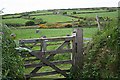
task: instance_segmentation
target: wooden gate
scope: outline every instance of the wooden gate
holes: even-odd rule
[[[71,64],[73,69],[73,72],[79,71],[76,69],[81,68],[82,70],[83,56],[83,33],[82,29],[76,29],[72,35],[73,36],[68,36],[52,38],[46,38],[46,37],[31,39],[27,39],[19,40],[20,47],[27,48],[31,51],[27,52],[25,52],[21,55],[24,59],[25,57],[25,67],[28,68],[34,68],[30,73],[25,75],[27,79],[28,78],[38,76],[52,75],[56,74],[60,74],[64,76],[64,77],[68,77],[67,71],[68,73],[70,70],[71,69],[67,70],[62,70],[55,65],[58,64]],[[57,61],[50,60],[57,54],[64,54],[66,53],[71,53],[71,59],[67,60]],[[36,73],[44,66],[48,66],[55,70],[56,71]],[[57,47],[53,50],[49,50],[47,47],[55,45],[57,46]],[[39,60],[39,63],[32,63],[32,61],[37,61],[35,60]],[[56,45],[60,45],[58,46]]]

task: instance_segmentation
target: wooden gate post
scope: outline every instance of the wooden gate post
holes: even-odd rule
[[[77,29],[76,31],[76,35],[74,37],[73,44],[72,49],[73,47],[72,51],[73,49],[72,54],[72,74],[73,78],[78,79],[81,77],[81,74],[83,66],[83,30],[81,29]]]

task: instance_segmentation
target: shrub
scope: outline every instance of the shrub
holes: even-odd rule
[[[22,60],[17,51],[15,50],[16,46],[16,45],[13,39],[10,35],[11,33],[9,29],[7,29],[9,28],[5,26],[4,25],[2,30],[3,30],[2,34],[3,32],[2,37],[2,79],[5,80],[11,80],[22,79],[24,74],[24,69]]]
[[[67,15],[67,12],[63,12],[63,15]]]
[[[76,14],[75,10],[73,13],[74,14]]]
[[[39,24],[39,28],[47,28],[49,27],[45,25],[47,24]]]
[[[27,26],[30,26],[35,25],[34,21],[28,21],[24,24]]]
[[[114,25],[112,25],[116,22],[112,23],[111,22],[111,26],[106,26],[103,31],[98,31],[94,37],[93,36],[93,41],[91,42],[90,43],[84,53],[87,54],[84,57],[84,62],[85,60],[83,68],[83,77],[86,78],[111,78],[109,79],[115,78],[119,78],[120,74],[120,69],[117,67],[120,66],[119,61],[119,57],[120,51],[119,53],[120,47],[120,41],[119,37],[120,32],[118,26]]]

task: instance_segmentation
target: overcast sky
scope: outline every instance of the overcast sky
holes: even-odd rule
[[[81,8],[96,7],[117,7],[118,5],[119,0],[0,0],[0,11],[2,8],[6,8],[3,10],[5,14],[12,13],[16,13],[30,11],[41,10],[46,9],[44,10],[49,9],[60,9],[75,8]]]

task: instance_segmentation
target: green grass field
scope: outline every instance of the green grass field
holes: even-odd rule
[[[71,28],[63,28],[59,29],[39,29],[40,31],[40,33],[35,33],[36,31],[36,29],[12,29],[12,32],[16,34],[16,38],[17,40],[20,39],[34,38],[38,38],[42,36],[52,37],[65,36],[68,34],[71,35],[72,34],[72,30],[74,29]],[[94,36],[95,31],[96,33],[97,28],[83,28],[84,37],[92,37],[93,34]]]
[[[108,10],[104,10],[100,9],[102,10],[60,10],[60,12],[67,12],[67,14],[72,15],[73,15],[73,12],[79,13],[82,12],[95,12],[99,11],[100,12],[106,11]]]
[[[77,19],[73,18],[61,15],[45,15],[41,16],[31,16],[39,19],[40,18],[44,20],[45,21],[47,21],[47,23],[52,23],[61,22],[72,21],[72,19],[76,19],[75,20]]]
[[[114,12],[110,12],[100,13],[96,13],[84,14],[76,14],[73,16],[84,17],[94,17],[95,19],[96,15],[103,17],[109,17],[114,18],[118,16],[118,12],[116,11]]]
[[[30,20],[19,18],[15,18],[13,19],[3,19],[2,21],[3,23],[7,23],[20,24],[26,24],[24,23]]]
[[[16,17],[18,17],[22,15],[19,14],[15,15],[3,16],[3,18],[7,18]]]

